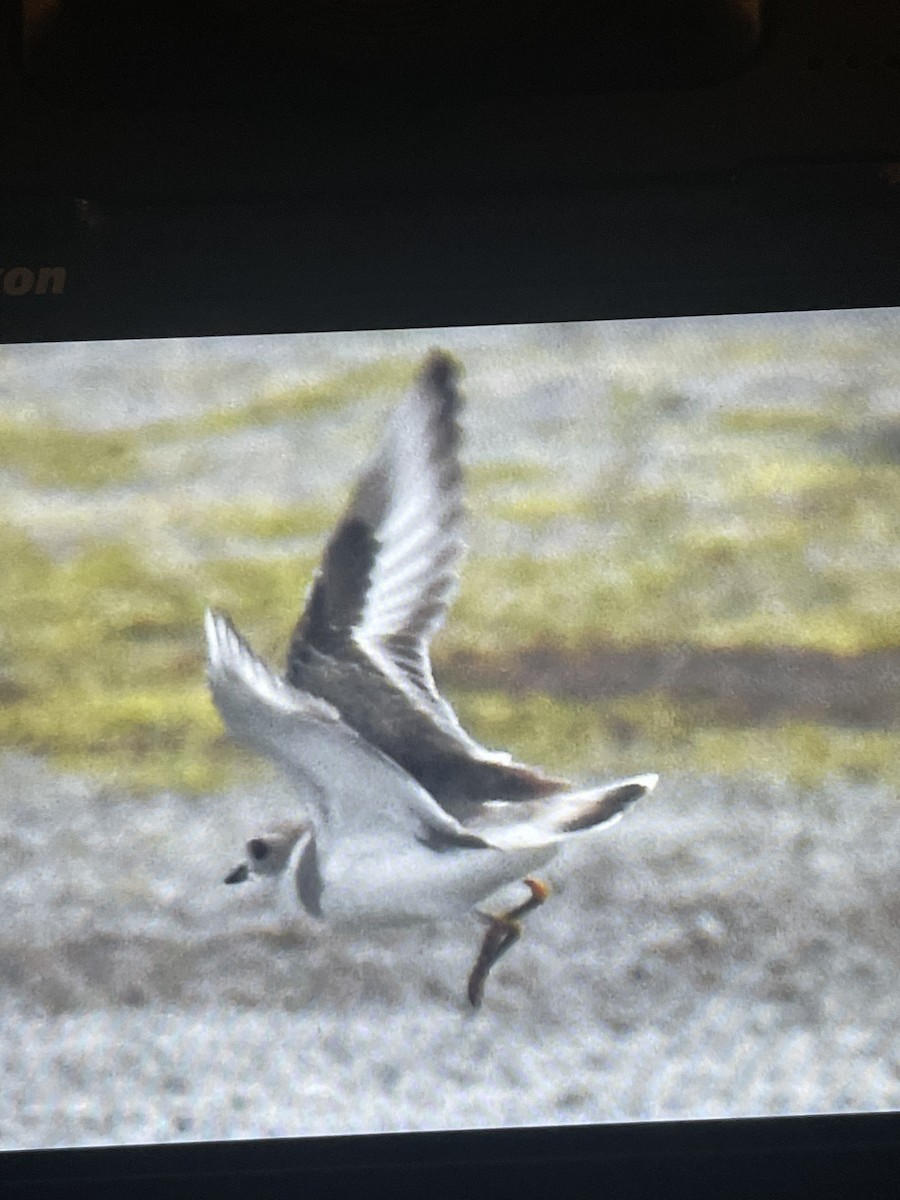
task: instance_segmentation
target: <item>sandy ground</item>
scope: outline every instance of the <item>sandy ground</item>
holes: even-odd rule
[[[297,803],[277,781],[238,795],[189,802],[172,795],[126,801],[92,783],[58,775],[36,759],[9,754],[0,761],[0,787],[11,819],[0,842],[2,1040],[0,1044],[0,1146],[14,1147],[867,1109],[900,1106],[898,874],[895,797],[885,789],[838,786],[807,794],[756,781],[665,779],[654,796],[592,847],[577,847],[550,868],[558,892],[489,981],[485,1007],[475,1016],[463,1004],[464,983],[480,934],[476,925],[347,936],[288,920],[264,885],[227,890],[220,881],[261,819],[293,812]]]

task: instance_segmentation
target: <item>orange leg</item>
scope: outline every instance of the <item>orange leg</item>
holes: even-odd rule
[[[544,903],[550,895],[550,887],[545,882],[528,877],[524,881],[531,891],[531,897],[505,914],[497,916],[484,916],[488,923],[488,928],[474,966],[469,976],[467,992],[470,1005],[476,1009],[481,1006],[486,980],[492,968],[522,935],[522,917]]]

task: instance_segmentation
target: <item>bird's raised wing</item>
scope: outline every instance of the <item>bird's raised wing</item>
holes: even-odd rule
[[[512,761],[509,754],[488,750],[469,736],[435,686],[430,659],[430,641],[443,620],[455,588],[463,545],[460,534],[462,507],[458,414],[462,402],[457,387],[457,366],[447,354],[432,352],[405,400],[391,417],[378,450],[359,481],[346,512],[330,540],[290,645],[286,673],[289,684],[334,703],[346,723],[408,771],[441,805],[452,810],[461,798],[525,799],[558,790],[566,784]]]
[[[464,546],[461,539],[462,491],[458,452],[460,436],[457,415],[461,404],[455,362],[446,354],[434,351],[427,359],[404,403],[391,415],[378,451],[361,477],[346,512],[328,544],[304,612],[292,638],[287,665],[287,680],[302,687],[310,650],[338,658],[360,651],[396,687],[455,724],[455,716],[436,691],[429,656],[430,640],[443,621],[456,587],[457,570]]]
[[[239,741],[276,761],[300,790],[313,816],[317,834],[326,837],[390,830],[432,844],[487,847],[490,843],[467,830],[443,810],[412,777],[344,723],[335,707],[296,688],[278,677],[256,656],[225,615],[207,611],[205,622],[208,652],[208,677],[214,701],[231,733]]]

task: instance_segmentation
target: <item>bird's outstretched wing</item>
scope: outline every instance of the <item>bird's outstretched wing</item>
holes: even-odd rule
[[[314,817],[320,839],[374,831],[386,837],[392,830],[403,838],[415,837],[429,845],[454,845],[487,848],[489,844],[479,835],[471,833],[445,812],[412,777],[346,725],[333,705],[297,689],[276,675],[256,656],[226,616],[208,610],[205,621],[208,653],[208,677],[213,698],[230,732],[239,741],[276,762],[298,786]]]
[[[429,643],[442,622],[457,585],[457,572],[464,548],[461,536],[462,502],[458,415],[461,405],[455,361],[443,352],[431,352],[403,404],[392,414],[377,452],[359,480],[347,510],[330,539],[289,647],[287,682],[333,703],[348,724],[405,768],[446,806],[461,797],[520,799],[548,793],[565,786],[480,745],[463,730],[450,704],[439,694],[432,673]]]
[[[291,683],[304,674],[304,651],[309,647],[335,657],[362,650],[375,666],[395,686],[443,712],[447,707],[435,688],[429,657],[430,640],[442,623],[457,585],[457,569],[464,549],[461,537],[462,490],[458,451],[460,436],[457,415],[461,404],[455,362],[444,353],[431,353],[404,403],[391,416],[378,450],[359,480],[347,510],[329,542],[289,650],[287,676]]]

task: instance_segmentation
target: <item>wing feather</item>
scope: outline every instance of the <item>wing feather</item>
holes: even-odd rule
[[[488,846],[487,842],[469,831],[442,809],[412,777],[344,723],[335,707],[276,677],[251,649],[226,616],[208,610],[205,621],[208,651],[208,677],[213,698],[230,732],[237,740],[274,760],[301,789],[314,814],[320,832],[338,834],[395,831],[424,840],[443,839],[449,844]]]
[[[452,807],[460,796],[522,798],[548,794],[564,783],[513,763],[509,755],[488,750],[465,733],[451,705],[439,694],[432,671],[429,646],[456,592],[461,555],[462,484],[458,453],[460,437],[457,368],[451,357],[436,351],[429,356],[407,398],[392,415],[376,454],[361,476],[344,515],[328,543],[289,648],[286,674],[289,683],[337,704],[344,721],[411,773],[441,804]]]
[[[452,712],[435,689],[429,659],[430,640],[444,619],[456,589],[458,567],[464,549],[460,533],[462,513],[462,484],[458,459],[459,431],[457,416],[461,403],[456,384],[458,368],[449,356],[435,352],[429,357],[406,401],[393,413],[378,451],[360,479],[344,517],[329,542],[304,613],[293,637],[288,659],[287,679],[297,683],[302,675],[303,650],[307,644],[325,653],[340,653],[340,645],[352,643],[363,651],[394,686],[426,696],[437,713],[448,718]],[[397,639],[402,639],[403,655],[396,656]]]

